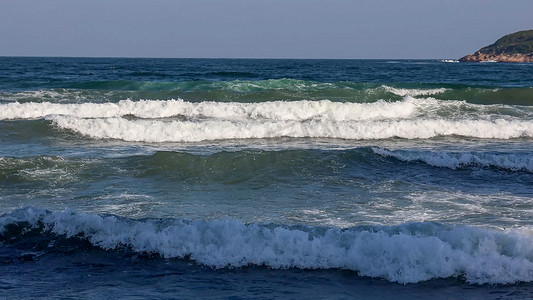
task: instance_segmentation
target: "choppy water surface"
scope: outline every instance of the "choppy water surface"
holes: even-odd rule
[[[379,298],[403,295],[407,298],[533,298],[533,64],[475,64],[434,61],[126,59],[40,58],[0,58],[0,264],[0,294],[4,297],[185,297],[281,298],[314,297],[342,298],[347,297]]]

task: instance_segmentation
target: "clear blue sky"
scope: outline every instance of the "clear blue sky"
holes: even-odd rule
[[[4,56],[179,57],[295,58],[458,58],[493,42],[503,35],[520,30],[533,29],[533,0],[327,0],[95,0],[0,0],[0,55]]]

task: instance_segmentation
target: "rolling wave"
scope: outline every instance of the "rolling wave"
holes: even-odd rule
[[[205,80],[176,82],[170,81],[136,81],[128,80],[96,81],[73,83],[69,88],[81,89],[130,90],[135,90],[139,91],[146,90],[179,90],[188,92],[195,91],[222,90],[241,92],[250,92],[268,90],[276,90],[305,91],[325,89],[344,88],[362,88],[364,84],[345,82],[330,83],[284,78],[285,79],[251,80],[232,80],[210,81]],[[233,74],[226,72],[216,74],[221,75],[229,75],[232,77],[240,74]]]
[[[329,82],[324,82],[289,79],[270,79],[253,81],[245,80],[219,81],[186,81],[182,82],[162,81],[128,81],[128,80],[74,83],[70,86],[47,89],[19,91],[0,91],[0,102],[42,102],[46,101],[56,103],[107,102],[117,102],[124,99],[140,100],[145,99],[156,99],[167,100],[181,98],[191,101],[201,101],[208,99],[225,102],[249,102],[313,100],[330,99],[336,101],[365,103],[383,99],[395,101],[407,96],[418,98],[430,96],[443,100],[463,100],[469,103],[486,104],[500,104],[533,105],[533,87],[500,88],[451,84],[384,84],[351,82],[347,81]]]
[[[533,108],[527,106],[499,105],[482,105],[470,104],[463,101],[439,100],[432,98],[415,98],[407,96],[400,101],[390,101],[380,100],[368,103],[339,102],[327,100],[272,101],[251,103],[206,101],[198,102],[191,102],[181,99],[173,100],[122,100],[118,102],[69,104],[46,102],[33,102],[0,104],[0,120],[31,119],[38,119],[50,115],[62,115],[83,118],[106,118],[130,115],[140,118],[165,118],[179,116],[191,118],[246,119],[296,120],[325,119],[337,121],[364,120],[402,119],[418,117],[465,117],[490,118],[509,118],[520,119],[533,117]]]
[[[514,171],[520,171],[533,172],[533,158],[530,153],[520,154],[500,154],[482,153],[460,152],[444,152],[422,151],[390,150],[376,147],[371,149],[377,154],[384,156],[393,157],[400,160],[408,162],[419,161],[426,163],[433,166],[455,169],[471,166],[494,167]]]
[[[403,120],[363,121],[359,122],[353,121],[340,122],[328,120],[292,121],[230,120],[186,121],[132,120],[117,118],[86,119],[63,116],[51,116],[47,118],[57,127],[70,130],[89,137],[99,139],[115,139],[133,142],[190,142],[209,141],[229,139],[259,139],[284,137],[299,138],[331,138],[355,140],[400,138],[409,139],[425,139],[440,136],[448,136],[453,135],[478,138],[493,139],[529,138],[533,137],[533,121],[508,121],[501,119],[493,121],[477,120],[454,121],[446,120]]]
[[[55,182],[59,183],[64,182],[69,183],[76,179],[85,182],[101,179],[104,174],[114,174],[122,172],[135,176],[162,176],[188,181],[201,181],[230,182],[234,178],[251,178],[257,176],[266,176],[273,180],[279,176],[296,176],[309,173],[313,170],[321,172],[331,172],[343,164],[367,158],[373,152],[367,147],[346,151],[296,150],[266,151],[260,150],[222,151],[206,154],[196,154],[185,152],[162,151],[135,153],[128,151],[119,156],[114,154],[108,157],[91,157],[81,158],[77,156],[52,156],[44,155],[11,157],[13,156],[0,157],[0,179],[0,183],[29,182],[41,181],[46,183]]]
[[[8,184],[39,181],[46,182],[69,183],[76,179],[86,182],[119,172],[123,172],[137,177],[158,176],[173,180],[177,178],[181,181],[206,183],[213,182],[228,184],[237,183],[252,179],[265,183],[282,180],[293,177],[304,177],[314,172],[329,174],[337,172],[351,163],[359,163],[373,158],[373,151],[369,148],[365,147],[346,151],[290,150],[274,151],[248,150],[232,152],[222,151],[207,155],[201,155],[183,152],[158,151],[148,155],[136,155],[114,158],[86,158],[47,156],[21,157],[0,157],[0,180]]]
[[[475,284],[503,284],[533,281],[533,237],[530,229],[514,230],[499,230],[431,223],[410,223],[394,226],[375,226],[355,227],[347,229],[303,226],[292,227],[277,225],[245,224],[236,220],[204,221],[189,221],[166,219],[149,219],[139,220],[86,214],[73,211],[58,211],[52,212],[36,208],[26,208],[13,211],[0,217],[0,240],[7,243],[12,239],[31,238],[32,231],[41,240],[51,234],[53,239],[61,238],[76,239],[89,242],[94,246],[109,250],[125,247],[137,252],[154,254],[168,258],[185,258],[216,268],[256,265],[278,268],[325,269],[345,269],[357,271],[360,275],[383,278],[393,282],[412,283],[438,278],[458,277]]]
[[[385,148],[369,147],[361,147],[345,150],[286,150],[270,151],[258,150],[222,151],[209,154],[196,154],[184,152],[160,151],[143,155],[134,155],[130,153],[123,157],[87,158],[47,156],[13,157],[0,157],[0,180],[7,184],[31,182],[66,184],[79,180],[86,182],[100,179],[100,177],[122,172],[137,177],[161,176],[165,179],[191,183],[212,183],[233,184],[251,180],[267,184],[273,182],[285,181],[289,178],[305,178],[314,173],[353,177],[353,170],[364,166],[374,165],[375,168],[395,172],[391,167],[404,168],[397,161],[386,166],[382,164],[383,157],[392,157],[406,163],[419,162],[434,166],[454,169],[472,167],[485,167],[502,169],[508,171],[533,172],[533,161],[530,155],[526,153],[499,154],[489,153],[415,151],[417,150],[389,150]]]
[[[108,118],[129,115],[140,118],[165,118],[179,116],[190,118],[196,117],[222,119],[256,119],[291,120],[328,119],[338,121],[406,118],[412,116],[418,105],[416,101],[409,99],[405,101],[391,102],[380,101],[364,104],[356,103],[333,102],[328,100],[316,101],[309,101],[305,100],[289,102],[285,101],[279,101],[255,103],[238,103],[234,102],[224,103],[207,101],[198,103],[188,102],[180,99],[167,101],[155,100],[144,100],[138,101],[124,100],[117,103],[100,103],[62,104],[46,102],[40,103],[12,103],[1,105],[0,120],[21,119],[36,119],[51,115],[62,115],[80,118]]]
[[[419,96],[423,95],[423,96],[439,94],[446,92],[448,89],[444,88],[430,89],[416,89],[398,88],[387,86],[383,85],[385,86],[380,86],[387,91],[396,95],[404,97],[405,96]]]
[[[443,101],[431,98],[415,98],[407,95],[403,100],[390,102],[382,100],[368,103],[335,102],[327,100],[274,101],[254,103],[222,102],[205,101],[201,102],[190,102],[182,100],[124,100],[114,103],[63,104],[46,102],[11,103],[0,105],[0,120],[45,119],[62,129],[67,129],[92,138],[144,142],[191,142],[234,139],[257,139],[287,137],[292,138],[331,138],[355,140],[400,138],[411,139],[421,139],[453,135],[478,138],[503,139],[533,137],[533,108],[525,106],[497,105],[482,105],[470,104],[463,101]]]
[[[204,80],[196,81],[172,82],[173,81],[135,81],[129,80],[95,81],[74,83],[68,88],[81,89],[120,90],[179,90],[188,92],[195,91],[220,90],[239,92],[254,92],[268,90],[284,90],[296,92],[323,90],[366,90],[370,92],[385,91],[401,96],[410,95],[431,95],[441,93],[447,90],[446,88],[420,88],[414,89],[394,87],[390,86],[346,81],[326,82],[285,78],[279,79],[253,80],[230,80],[208,81]],[[224,72],[215,74],[235,76],[232,73]]]

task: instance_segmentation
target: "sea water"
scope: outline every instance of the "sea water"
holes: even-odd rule
[[[533,65],[457,63],[435,60],[244,60],[190,59],[45,58],[4,58],[0,58],[0,297],[5,298],[298,298],[417,298],[452,299],[533,298]]]

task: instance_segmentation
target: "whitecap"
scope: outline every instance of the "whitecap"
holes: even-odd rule
[[[412,283],[438,278],[459,277],[476,284],[503,284],[533,281],[533,238],[530,228],[515,230],[499,230],[466,226],[445,225],[434,223],[411,223],[395,226],[377,226],[355,227],[345,230],[334,227],[324,228],[303,226],[291,227],[273,225],[245,224],[237,220],[195,221],[169,220],[142,220],[122,219],[112,216],[105,217],[70,211],[49,212],[43,209],[24,208],[0,217],[0,230],[5,233],[10,224],[27,222],[30,227],[69,238],[82,238],[105,250],[126,247],[138,252],[152,253],[168,258],[187,258],[208,266],[217,268],[255,265],[277,268],[328,269],[345,269],[357,271],[360,275],[383,278],[393,282]]]

